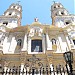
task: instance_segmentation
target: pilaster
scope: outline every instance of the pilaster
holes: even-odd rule
[[[47,50],[52,50],[52,43],[50,42],[48,34],[46,34],[47,46]]]
[[[24,42],[23,47],[21,51],[26,51],[27,49],[27,35],[25,34],[24,38]]]

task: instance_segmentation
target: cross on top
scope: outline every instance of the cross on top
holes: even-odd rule
[[[33,19],[35,20],[33,21],[38,22],[38,18],[37,17]]]

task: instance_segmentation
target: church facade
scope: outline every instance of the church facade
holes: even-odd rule
[[[29,25],[21,26],[22,12],[22,6],[18,4],[11,4],[7,10],[6,10],[2,16],[0,16],[0,66],[7,68],[10,68],[15,65],[16,66],[21,66],[21,69],[23,69],[23,66],[28,66],[26,67],[32,68],[30,67],[40,68],[40,66],[44,67],[53,65],[56,66],[60,64],[60,65],[65,66],[66,63],[65,62],[63,55],[64,52],[71,51],[73,52],[73,62],[75,62],[75,15],[69,13],[64,7],[61,3],[54,3],[51,7],[51,11],[52,25],[47,24],[43,24],[38,21],[38,18],[35,18],[33,23]],[[73,63],[73,68],[75,68],[75,63]]]

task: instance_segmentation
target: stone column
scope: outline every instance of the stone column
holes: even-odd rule
[[[24,41],[22,51],[26,51],[27,49],[27,34],[25,34],[24,39]]]

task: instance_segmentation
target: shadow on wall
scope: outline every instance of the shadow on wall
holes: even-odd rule
[[[15,49],[14,53],[19,53],[21,50],[21,46],[19,46],[17,45]]]

